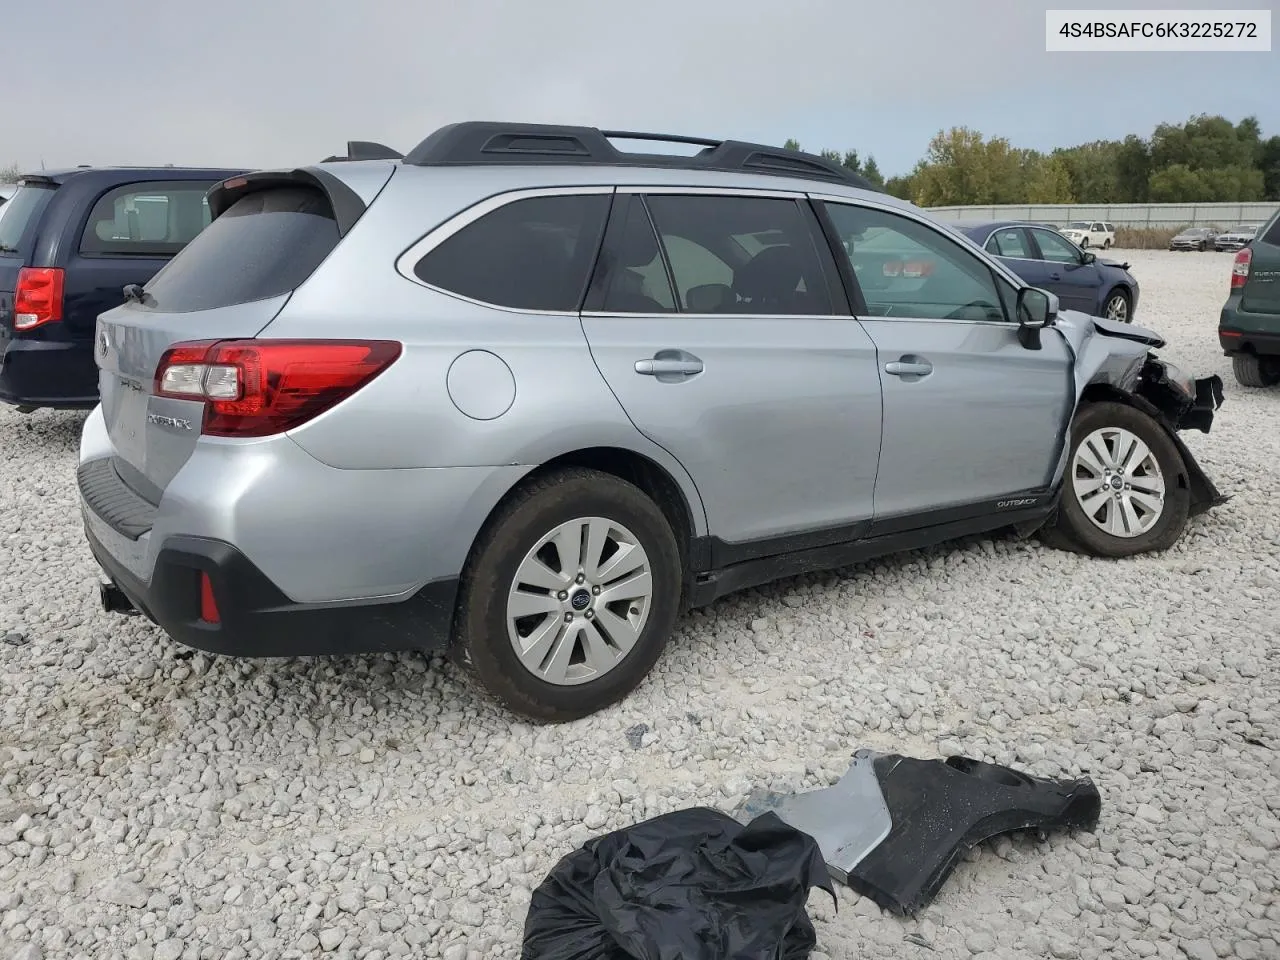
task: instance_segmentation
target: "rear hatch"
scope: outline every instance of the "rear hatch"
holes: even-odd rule
[[[177,343],[253,338],[280,312],[294,290],[311,275],[364,211],[366,200],[330,174],[313,170],[267,172],[232,178],[210,191],[209,200],[214,219],[132,299],[99,316],[95,339],[102,413],[115,450],[114,464],[121,478],[140,495],[156,504],[166,486],[191,455],[200,437],[205,402],[156,395],[155,378],[162,357]]]
[[[1241,294],[1241,307],[1245,312],[1259,314],[1280,314],[1280,212],[1260,231],[1257,238],[1249,246],[1249,272]]]
[[[37,178],[22,180],[13,198],[0,207],[0,352],[13,330],[14,318],[14,298],[19,272],[28,262],[35,243],[38,226],[44,211],[57,189],[57,183]]]

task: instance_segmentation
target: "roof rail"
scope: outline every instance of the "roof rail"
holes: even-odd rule
[[[863,189],[882,192],[862,176],[820,156],[784,148],[734,140],[716,140],[675,135],[607,130],[584,126],[468,121],[450,124],[436,130],[402,158],[404,164],[419,166],[444,166],[518,164],[587,164],[727,171],[768,174],[842,183]],[[609,141],[618,139],[696,145],[704,148],[692,156],[622,152]]]
[[[332,162],[374,160],[401,160],[404,156],[394,149],[380,143],[369,141],[348,141],[346,154],[326,157],[322,162]]]

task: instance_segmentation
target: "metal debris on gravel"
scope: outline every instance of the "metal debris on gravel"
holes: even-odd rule
[[[444,662],[415,655],[241,662],[182,651],[145,620],[100,614],[74,490],[80,414],[0,410],[1,624],[21,624],[26,646],[5,645],[0,680],[0,957],[88,960],[515,958],[531,890],[561,857],[593,834],[693,804],[729,810],[753,787],[797,791],[830,785],[847,769],[852,745],[924,756],[962,754],[1048,776],[1092,776],[1105,799],[1098,833],[998,840],[973,850],[926,913],[904,923],[844,890],[838,911],[818,893],[809,902],[822,959],[851,957],[1270,958],[1280,957],[1280,676],[1280,392],[1237,387],[1214,334],[1233,256],[1124,251],[1143,287],[1138,319],[1170,339],[1162,355],[1198,375],[1220,373],[1228,394],[1211,433],[1182,435],[1231,502],[1193,523],[1170,552],[1116,563],[1048,550],[1035,541],[984,538],[747,592],[685,617],[658,668],[626,703],[571,725],[535,728],[473,696]]]

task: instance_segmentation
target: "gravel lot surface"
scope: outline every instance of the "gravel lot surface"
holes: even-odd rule
[[[1280,390],[1247,392],[1236,385],[1214,337],[1232,254],[1131,253],[1143,290],[1138,319],[1171,340],[1163,354],[1196,374],[1221,373],[1229,396],[1212,433],[1183,436],[1232,501],[1193,525],[1172,552],[1115,563],[1049,551],[1034,541],[982,540],[741,594],[685,619],[656,673],[623,705],[574,725],[540,729],[514,722],[464,691],[451,667],[415,655],[244,663],[190,654],[143,620],[103,616],[96,607],[96,569],[82,540],[73,487],[80,415],[0,411],[0,954],[9,960],[69,957],[114,960],[448,957],[516,957],[530,891],[562,855],[592,835],[690,804],[730,807],[753,785],[803,790],[835,781],[859,745],[925,757],[956,751],[1052,776],[1092,774],[1104,796],[1097,834],[1002,840],[975,850],[918,920],[901,922],[843,890],[837,911],[820,891],[809,900],[823,954],[832,958],[1072,957],[1280,958],[1280,685]]]

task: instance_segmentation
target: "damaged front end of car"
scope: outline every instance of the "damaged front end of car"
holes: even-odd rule
[[[1190,497],[1190,515],[1196,516],[1229,500],[1207,475],[1179,435],[1179,431],[1195,429],[1203,433],[1209,433],[1216,412],[1224,402],[1223,380],[1217,375],[1200,378],[1192,378],[1170,363],[1148,353],[1139,374],[1132,401],[1164,426],[1176,446],[1186,468]]]
[[[1148,415],[1165,429],[1183,461],[1190,498],[1190,515],[1198,516],[1230,499],[1219,491],[1178,434],[1189,429],[1209,433],[1217,410],[1224,402],[1223,380],[1217,375],[1194,378],[1153,352],[1166,346],[1166,341],[1152,330],[1099,318],[1090,318],[1088,323],[1065,323],[1060,329],[1076,354],[1077,404],[1101,400],[1113,400],[1130,404]]]

